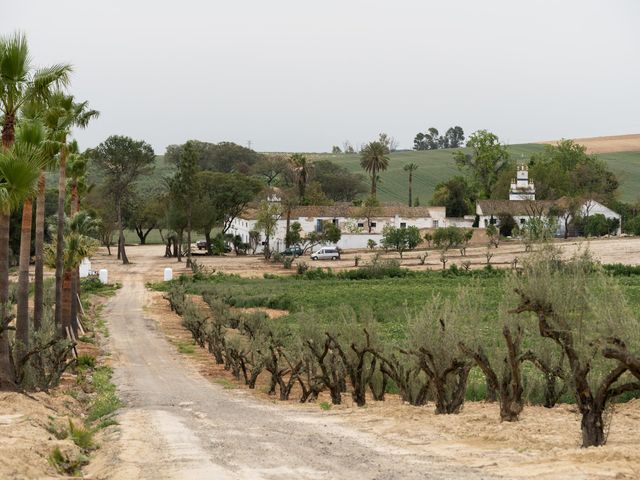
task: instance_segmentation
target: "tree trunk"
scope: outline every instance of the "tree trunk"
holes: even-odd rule
[[[70,322],[73,333],[75,338],[77,338],[79,329],[78,324],[78,298],[79,290],[79,274],[78,269],[72,269],[71,274],[71,291],[70,295],[71,301]]]
[[[178,232],[177,243],[178,248],[177,251],[177,260],[178,262],[182,262],[182,242],[183,232],[182,230]]]
[[[581,424],[582,436],[582,447],[599,446],[604,445],[605,441],[604,428],[604,424],[602,416],[603,412],[601,408],[594,408],[582,414]]]
[[[63,281],[63,289],[61,313],[62,315],[62,331],[66,337],[67,328],[71,327],[71,306],[72,284],[73,270],[69,268],[64,270]]]
[[[119,242],[118,247],[121,260],[123,264],[130,264],[126,254],[125,247],[125,241],[123,229],[122,214],[121,202],[118,198],[116,207],[117,211],[117,219],[119,235]]]
[[[4,114],[4,118],[2,132],[2,144],[4,148],[9,148],[14,144],[15,138],[15,113]]]
[[[190,202],[187,208],[187,260],[186,265],[189,269],[192,265],[191,260],[191,244],[192,240],[191,238],[192,210]]]
[[[1,331],[7,322],[10,311],[8,303],[9,299],[9,282],[8,278],[9,262],[9,212],[0,214],[0,316],[0,389],[15,388],[14,381],[15,377],[12,366],[11,355],[7,330]]]
[[[56,286],[55,297],[55,323],[60,329],[62,326],[62,310],[61,310],[64,268],[64,220],[65,216],[64,209],[65,203],[66,167],[67,149],[65,143],[67,139],[63,139],[63,145],[60,152],[59,165],[58,199],[57,218],[57,230],[56,257],[55,264],[56,268],[55,275],[55,282]]]
[[[376,177],[376,173],[374,169],[372,172],[371,195],[371,197],[374,198],[376,197],[377,189],[376,182],[377,178]]]
[[[212,255],[213,254],[211,245],[211,241],[210,230],[205,229],[205,238],[207,254],[210,255]]]
[[[291,209],[288,205],[287,210],[286,223],[285,244],[285,248],[289,248],[291,246],[290,237],[290,233],[291,213]]]
[[[410,170],[409,177],[409,199],[408,206],[411,207],[412,207],[412,173]]]
[[[20,244],[18,285],[17,294],[16,341],[17,339],[16,359],[19,363],[23,356],[29,349],[29,313],[28,309],[29,287],[29,270],[31,239],[32,219],[33,211],[31,199],[27,199],[23,204]]]
[[[45,183],[46,179],[45,172],[42,170],[38,182],[38,190],[36,204],[35,246],[35,268],[34,291],[34,331],[39,331],[42,325],[44,294],[44,281],[43,277],[44,265],[44,258],[43,254],[44,246],[45,214]]]

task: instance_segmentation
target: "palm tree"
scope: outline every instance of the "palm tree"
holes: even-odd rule
[[[55,65],[47,68],[33,69],[26,37],[23,33],[15,33],[9,36],[0,37],[0,111],[3,115],[2,124],[2,144],[6,149],[14,143],[16,121],[20,107],[30,101],[47,99],[54,88],[60,88],[69,84],[69,75],[73,69],[68,65]]]
[[[414,172],[418,169],[418,165],[414,163],[409,163],[403,167],[403,170],[409,172],[409,199],[408,206],[411,207],[413,206],[412,197],[412,184],[413,172]]]
[[[371,187],[371,197],[375,198],[377,190],[378,173],[387,169],[389,164],[388,149],[384,144],[378,141],[373,141],[362,148],[360,165],[366,172],[370,174],[372,182]]]
[[[37,179],[40,171],[46,162],[46,151],[44,147],[45,137],[45,129],[40,120],[22,120],[16,131],[16,140],[12,153],[21,161],[37,169],[32,178],[31,190],[24,195],[19,260],[19,270],[17,296],[17,313],[16,322],[17,338],[23,351],[28,350],[29,340],[29,321],[28,308],[29,286],[29,273],[31,238],[32,217],[33,215],[32,200],[35,195]],[[22,352],[18,352],[20,357]]]
[[[77,143],[74,141],[70,146],[70,152],[67,173],[69,177],[70,189],[70,215],[73,216],[80,212],[80,199],[81,195],[90,189],[86,181],[88,158],[86,154],[80,154]],[[79,267],[72,272],[71,293],[71,323],[74,334],[77,335],[78,324],[77,322],[78,300],[78,295],[80,291],[80,286]]]
[[[64,267],[63,263],[64,247],[64,217],[66,189],[66,162],[69,151],[67,143],[67,138],[73,127],[85,128],[91,120],[99,116],[99,112],[89,109],[88,102],[76,103],[74,97],[57,91],[48,100],[48,121],[55,125],[56,139],[61,145],[58,164],[59,170],[57,218],[57,237],[56,241],[57,249],[56,264],[55,321],[57,325],[61,325],[62,314],[61,309]]]
[[[302,202],[304,200],[311,167],[311,164],[305,155],[297,153],[290,155],[289,159],[292,169],[296,176],[296,180],[298,189],[299,200]]]
[[[96,235],[99,228],[99,222],[86,212],[82,211],[70,218],[65,218],[63,222],[63,232],[65,244],[63,254],[63,265],[64,269],[63,280],[63,294],[61,302],[61,336],[66,336],[72,324],[72,290],[73,272],[77,270],[82,260],[92,255],[98,249],[98,243],[92,236]],[[57,266],[57,235],[54,243],[46,246],[45,253],[46,262],[50,267]]]
[[[20,110],[26,103],[46,100],[54,89],[58,89],[68,85],[72,66],[66,65],[54,65],[46,68],[36,69],[32,67],[26,36],[20,33],[15,33],[5,37],[0,37],[0,112],[2,120],[2,145],[4,149],[9,149],[15,141],[16,121]],[[9,297],[9,244],[9,209],[2,208],[0,214],[0,304],[5,305]],[[6,321],[4,314],[0,322]],[[32,242],[29,236],[29,244]]]
[[[27,142],[22,142],[18,134],[19,141],[7,149],[0,151],[0,214],[8,219],[12,210],[19,207],[25,197],[33,195],[34,188],[41,166],[40,150]],[[7,336],[4,332],[8,326],[9,319],[6,309],[8,302],[8,260],[9,238],[9,222],[0,222],[0,259],[0,282],[6,282],[6,291],[0,290],[0,313],[0,388],[4,388],[5,384],[12,384],[15,377],[12,367],[13,363],[10,358],[11,353]],[[28,325],[23,322],[17,325],[17,336],[25,346],[25,338],[28,338]]]

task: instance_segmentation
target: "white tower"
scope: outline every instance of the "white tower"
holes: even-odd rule
[[[510,187],[509,200],[535,200],[535,188],[534,183],[529,180],[528,175],[528,167],[525,165],[518,165],[517,170],[517,175],[515,179],[513,179]]]

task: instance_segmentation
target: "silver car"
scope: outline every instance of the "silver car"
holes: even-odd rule
[[[311,260],[340,260],[340,254],[339,250],[335,247],[324,247],[311,254]]]

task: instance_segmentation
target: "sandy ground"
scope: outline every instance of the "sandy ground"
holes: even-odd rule
[[[16,480],[21,479],[57,478],[56,470],[48,463],[49,454],[57,447],[68,457],[76,458],[81,452],[70,439],[59,440],[46,429],[51,424],[56,425],[58,429],[68,427],[68,418],[80,425],[81,408],[76,400],[59,392],[50,395],[42,392],[29,395],[5,392],[0,394],[0,466],[0,478]]]
[[[206,352],[197,348],[193,355],[180,355],[172,344],[190,343],[190,336],[180,325],[180,320],[170,312],[160,294],[145,290],[144,282],[161,280],[164,266],[172,266],[176,275],[185,268],[161,257],[163,246],[130,247],[131,266],[122,266],[103,252],[93,259],[93,268],[108,268],[111,281],[120,281],[124,286],[110,302],[105,314],[109,318],[115,380],[127,405],[119,415],[120,426],[87,471],[94,478],[233,478],[365,478],[370,479],[415,478],[636,478],[640,467],[639,441],[636,433],[640,428],[640,401],[617,406],[607,446],[595,449],[579,449],[579,417],[568,405],[549,410],[539,407],[527,407],[519,424],[499,423],[497,405],[470,402],[458,416],[435,416],[432,406],[416,409],[393,399],[359,409],[349,404],[323,412],[315,405],[274,402],[259,390],[251,392],[228,381],[228,373],[215,366]],[[588,246],[602,262],[640,264],[640,239],[612,239],[592,241]],[[200,259],[217,270],[247,276],[289,272],[277,266],[264,264],[259,258],[232,256]],[[513,257],[525,254],[520,244],[501,244],[493,260],[508,264]],[[353,254],[338,262],[322,262],[323,267],[348,268],[353,265]],[[482,264],[486,247],[469,248],[468,257]],[[559,242],[568,253],[582,246],[575,242]],[[405,265],[419,268],[414,251],[413,258],[406,258]]]
[[[579,138],[573,139],[575,142],[585,146],[588,153],[604,153],[630,151],[635,152],[640,151],[640,134],[631,134],[627,135],[608,136],[585,138]],[[555,141],[548,141],[540,142],[538,143],[556,144],[557,140]]]
[[[123,269],[113,256],[106,256],[106,249],[102,249],[92,260],[92,269],[108,268],[110,275],[110,281],[120,281],[123,275],[143,275],[145,283],[163,281],[163,272],[165,267],[173,268],[174,276],[187,272],[185,262],[179,263],[174,259],[163,258],[164,249],[163,245],[127,246],[128,255],[132,264]],[[594,239],[589,241],[559,240],[555,243],[568,255],[579,249],[589,249],[597,259],[604,263],[623,263],[633,265],[640,265],[640,237],[628,237],[624,238]],[[198,262],[221,272],[248,277],[261,277],[266,273],[285,275],[295,273],[295,262],[292,270],[286,270],[279,264],[265,263],[261,256],[237,256],[231,254],[217,257],[194,256]],[[518,242],[509,242],[503,241],[497,249],[491,247],[491,265],[498,267],[509,267],[514,258],[523,259],[526,255],[524,245]],[[329,267],[336,271],[353,268],[355,255],[360,256],[360,265],[364,264],[374,256],[376,252],[366,251],[344,253],[340,261],[312,261],[308,255],[296,260],[305,262],[311,267]],[[440,270],[442,266],[439,260],[441,254],[436,250],[427,250],[428,256],[424,265],[420,265],[418,258],[426,250],[417,250],[405,253],[401,262],[404,267],[416,270]],[[470,261],[473,268],[483,268],[486,264],[486,244],[468,247],[465,258],[457,251],[449,251],[447,268],[456,263],[459,267],[464,261]],[[381,256],[400,260],[397,253],[389,253]]]

